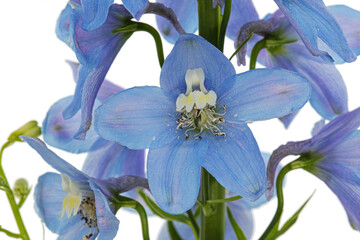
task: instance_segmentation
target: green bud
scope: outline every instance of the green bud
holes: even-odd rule
[[[8,138],[8,142],[10,142],[12,143],[16,141],[23,141],[18,137],[22,135],[24,136],[33,137],[35,138],[40,136],[41,134],[41,129],[38,125],[37,121],[34,121],[34,120],[27,123],[12,133],[10,135]]]
[[[15,196],[20,199],[23,197],[28,195],[29,191],[29,186],[27,180],[23,178],[18,178],[20,179],[17,179],[14,185],[13,191]]]

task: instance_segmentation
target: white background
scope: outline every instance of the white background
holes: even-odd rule
[[[73,94],[75,87],[70,69],[65,62],[66,59],[77,60],[70,49],[55,37],[55,24],[58,16],[67,1],[21,0],[19,1],[2,1],[0,9],[0,115],[0,143],[4,143],[11,132],[29,120],[36,120],[41,123],[49,107],[60,98]],[[315,195],[301,215],[296,225],[280,239],[344,239],[348,240],[360,239],[360,234],[351,229],[344,210],[334,194],[318,179],[306,172],[298,170],[288,174],[285,192],[285,210],[283,219],[287,219],[305,200],[316,189]],[[147,33],[135,33],[121,51],[106,78],[124,87],[147,85],[158,85],[160,72],[153,40]],[[310,132],[314,123],[321,118],[307,104],[292,124],[286,131],[277,119],[251,124],[252,129],[262,151],[270,152],[290,140],[302,140],[310,137]],[[11,184],[19,177],[25,177],[31,185],[35,186],[38,176],[48,171],[53,171],[27,144],[17,143],[5,151],[3,158],[3,166]],[[346,82],[349,94],[350,111],[360,105],[359,85],[359,60],[355,63],[338,66]],[[117,239],[141,239],[141,230],[137,215],[121,211],[116,216],[121,220]],[[33,197],[30,196],[21,211],[31,239],[42,239],[42,226],[40,220],[33,210]],[[276,203],[272,202],[254,211],[254,215],[256,223],[254,239],[259,237],[270,221],[275,211]],[[4,193],[0,191],[0,225],[17,233],[17,228]],[[260,17],[277,9],[273,1],[255,0]],[[58,154],[80,168],[85,155],[74,155],[55,149]],[[150,220],[150,237],[155,240],[163,221],[153,216]],[[343,2],[360,11],[360,2],[356,1],[324,0],[327,5],[339,4]],[[233,53],[233,43],[227,38],[224,55],[229,56]],[[154,24],[154,16],[145,16],[142,21]],[[55,239],[56,235],[47,230],[45,239]],[[172,46],[164,42],[165,54],[169,53]],[[0,232],[0,239],[9,239],[4,234]],[[236,67],[237,72],[244,72],[245,68]]]

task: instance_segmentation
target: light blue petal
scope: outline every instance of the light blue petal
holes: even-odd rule
[[[95,128],[100,136],[108,140],[117,142],[132,149],[140,149],[160,147],[168,143],[181,134],[182,130],[176,130],[177,125],[176,120],[180,116],[176,111],[176,97],[167,93],[159,87],[137,87],[125,90],[117,94],[112,97],[96,110],[95,115]]]
[[[70,31],[74,43],[72,47],[76,54],[78,59],[82,66],[79,70],[79,76],[73,102],[69,106],[64,112],[64,118],[68,119],[74,116],[80,108],[82,117],[81,126],[74,138],[85,139],[86,131],[90,128],[93,108],[95,99],[99,90],[110,67],[116,56],[126,41],[131,35],[131,33],[114,33],[113,30],[126,26],[127,22],[130,18],[123,6],[114,4],[110,8],[108,16],[105,23],[100,27],[93,31],[85,31],[81,28],[82,20],[82,13],[80,9],[74,9],[70,23]]]
[[[312,141],[312,146],[313,150],[320,154],[324,154],[334,148],[337,144],[341,142],[351,133],[357,129],[360,125],[360,107],[350,112],[345,113],[337,117],[331,121],[320,130],[317,134],[313,136]]]
[[[259,19],[258,15],[254,6],[252,2],[252,0],[233,0],[232,2],[230,19],[229,20],[226,34],[230,39],[235,40],[239,31],[244,24],[251,21],[255,21]]]
[[[199,191],[200,185],[201,165],[208,148],[208,145],[205,139],[190,139],[185,142],[185,136],[175,140],[162,148],[150,149],[148,154],[147,171],[150,189],[155,200],[160,207],[165,211],[172,214],[180,214],[192,208],[196,201]]]
[[[349,220],[354,229],[359,230],[360,224],[360,190],[359,186],[360,178],[360,165],[359,161],[360,157],[360,131],[355,131],[347,137],[338,145],[329,151],[323,158],[316,162],[309,172],[311,172],[325,182],[328,186],[337,196],[346,210]]]
[[[193,33],[197,30],[198,26],[198,22],[197,1],[195,0],[184,0],[180,1],[168,0],[157,0],[156,2],[162,3],[167,7],[171,8],[175,13],[181,25],[187,33]],[[160,16],[156,16],[157,25],[160,32],[165,39],[172,44],[174,44],[178,38],[179,34],[168,20]]]
[[[343,59],[347,62],[352,62],[356,60],[356,56],[352,52],[349,47],[341,29],[334,19],[328,11],[322,0],[274,0],[275,2],[284,14],[289,20],[306,46],[313,55],[320,56],[329,61],[333,61],[332,57],[326,52],[319,50],[317,42],[318,38],[319,38]]]
[[[100,149],[96,151],[89,153],[87,156],[82,169],[84,173],[85,173],[94,178],[100,179],[104,179],[123,176],[126,175],[131,175],[141,177],[145,177],[145,173],[144,170],[145,166],[144,159],[144,151],[140,150],[131,150],[115,142],[113,142]]]
[[[29,144],[33,149],[37,151],[44,160],[55,169],[59,171],[60,173],[65,174],[73,180],[76,181],[86,181],[88,180],[88,176],[87,176],[83,173],[67,162],[55,154],[54,152],[47,148],[45,144],[40,140],[36,138],[27,137],[25,136],[21,136],[21,139]]]
[[[310,102],[314,109],[325,119],[331,119],[340,114],[348,111],[347,100],[348,100],[346,87],[342,76],[333,64],[329,64],[324,62],[320,59],[311,55],[307,50],[304,45],[299,42],[295,43],[284,45],[281,51],[272,53],[268,51],[265,55],[265,66],[271,68],[278,67],[299,73],[308,80],[312,88]]]
[[[102,25],[105,21],[107,17],[109,11],[109,7],[111,6],[114,1],[115,0],[81,0],[81,3],[84,15],[83,18],[83,22],[82,26],[84,30],[91,31],[96,29]]]
[[[122,0],[123,3],[125,7],[132,15],[136,20],[139,20],[145,11],[149,3],[148,0]]]
[[[226,137],[218,136],[208,136],[209,145],[209,149],[204,161],[203,167],[208,170],[210,174],[214,176],[218,182],[230,191],[243,197],[254,201],[260,197],[266,190],[266,184],[265,165],[256,142],[249,128],[244,124],[231,124],[226,122],[222,124]]]
[[[96,214],[97,218],[97,226],[99,230],[98,240],[105,240],[114,239],[117,233],[119,226],[119,221],[111,210],[108,201],[102,192],[98,189],[97,188],[96,184],[95,184],[90,181],[90,186],[94,193],[95,197]]]
[[[205,74],[205,86],[207,90],[216,90],[226,79],[235,74],[235,69],[229,60],[218,49],[201,37],[191,34],[184,34],[180,36],[173,49],[166,59],[162,68],[160,79],[160,83],[161,87],[178,95],[186,92],[185,75],[188,69],[202,68]]]
[[[325,126],[325,120],[323,119],[315,123],[311,133],[312,135],[313,136],[319,133],[321,129]]]
[[[79,215],[69,218],[66,216],[61,217],[62,206],[63,204],[63,200],[67,194],[62,190],[61,181],[61,175],[54,173],[47,173],[39,177],[38,182],[35,188],[34,195],[35,205],[35,209],[37,213],[41,219],[51,231],[60,235],[58,239],[66,239],[65,237],[66,236],[70,237],[68,239],[82,239],[83,236],[89,232],[89,228],[85,226],[83,221],[81,221]]]
[[[301,108],[306,103],[310,96],[311,90],[308,81],[298,74],[281,69],[257,69],[236,75],[224,82],[220,91],[216,92],[218,97],[218,104],[226,106],[225,121],[243,122],[262,120],[278,117],[281,117]]]
[[[288,129],[291,123],[296,116],[299,112],[301,110],[296,110],[298,111],[294,111],[294,112],[284,116],[278,119],[280,119],[280,120],[283,124],[286,130],[287,129]]]
[[[329,12],[332,14],[341,28],[344,34],[349,46],[354,53],[357,57],[360,53],[360,33],[359,29],[360,21],[360,12],[349,7],[344,5],[337,5],[328,7]],[[343,59],[337,56],[334,57],[336,63],[344,63]]]
[[[58,38],[66,44],[70,46],[72,44],[72,40],[71,40],[69,28],[70,28],[70,17],[72,12],[72,8],[68,3],[65,8],[61,13],[57,21],[56,28],[56,34]]]
[[[102,102],[106,101],[107,99],[116,93],[121,92],[119,91],[125,90],[121,87],[120,87],[113,83],[105,79],[102,84],[98,92],[96,99],[101,101]],[[72,61],[67,60],[66,62],[69,64],[72,70],[74,79],[76,83],[78,80],[78,74],[80,66],[80,64]]]
[[[81,117],[80,111],[73,118],[66,120],[63,119],[62,113],[65,108],[70,104],[73,98],[72,96],[61,99],[57,102],[50,108],[42,125],[42,132],[45,142],[50,145],[57,148],[70,152],[75,153],[79,153],[91,151],[103,146],[107,141],[100,138],[95,131],[92,126],[89,131],[85,140],[77,140],[73,138],[74,135],[77,131],[80,125]]]

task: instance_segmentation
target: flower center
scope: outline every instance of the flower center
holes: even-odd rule
[[[66,214],[69,218],[78,214],[81,216],[81,220],[84,220],[86,225],[90,228],[89,234],[84,235],[83,239],[87,240],[92,238],[96,234],[98,230],[97,225],[97,220],[95,202],[94,195],[87,182],[82,182],[74,181],[67,176],[62,174],[62,188],[67,194],[63,201],[62,211],[61,216],[62,218]],[[95,233],[91,232],[95,229]]]
[[[177,129],[185,129],[186,140],[188,140],[193,131],[193,139],[202,139],[201,134],[204,130],[209,130],[216,136],[225,136],[226,134],[217,126],[225,121],[224,116],[226,112],[225,104],[222,108],[224,112],[220,113],[217,112],[216,105],[217,95],[213,90],[207,91],[204,85],[205,76],[203,71],[200,67],[196,69],[191,69],[187,70],[185,77],[187,88],[186,94],[180,94],[177,99],[176,104],[176,110],[181,114],[181,118],[177,119]]]

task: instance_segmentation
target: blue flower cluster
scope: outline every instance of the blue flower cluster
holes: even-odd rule
[[[236,47],[243,46],[237,54],[239,64],[246,64],[245,57],[258,49],[257,61],[267,67],[237,74],[233,65],[218,48],[200,36],[193,34],[198,28],[198,6],[196,0],[159,0],[155,3],[144,0],[123,0],[121,5],[109,0],[71,0],[60,15],[56,30],[57,36],[74,51],[79,63],[69,63],[73,69],[76,82],[75,95],[58,100],[49,110],[42,127],[44,141],[49,145],[73,153],[88,153],[81,172],[49,150],[41,140],[27,137],[21,137],[61,174],[47,173],[40,177],[35,190],[36,211],[49,229],[59,235],[59,239],[114,239],[119,223],[115,216],[117,209],[110,204],[113,198],[121,194],[135,199],[139,197],[134,188],[148,188],[157,205],[164,211],[171,214],[181,214],[195,208],[201,184],[201,170],[206,169],[228,192],[229,196],[240,195],[243,199],[228,204],[247,237],[251,237],[253,224],[250,209],[254,206],[247,201],[257,201],[257,205],[264,202],[261,198],[267,190],[267,197],[271,199],[278,162],[287,155],[299,155],[316,160],[305,169],[322,179],[339,198],[346,210],[353,228],[360,229],[360,169],[359,140],[360,110],[348,111],[346,86],[334,63],[354,62],[360,53],[360,12],[345,6],[326,7],[322,0],[274,0],[280,10],[260,20],[251,0],[212,1],[212,7],[224,10],[231,1],[231,12],[226,33]],[[137,20],[147,13],[156,14],[158,29],[164,38],[174,46],[162,65],[160,87],[147,86],[122,89],[104,78],[122,47],[130,38]],[[299,142],[291,142],[274,151],[267,167],[256,140],[247,123],[280,117],[286,128],[308,100],[323,119],[332,121],[316,131],[312,139]],[[175,227],[184,239],[192,239],[190,227],[175,222]],[[227,219],[225,239],[236,239]],[[165,226],[158,239],[170,239],[169,232]],[[263,44],[259,50],[259,41]]]

